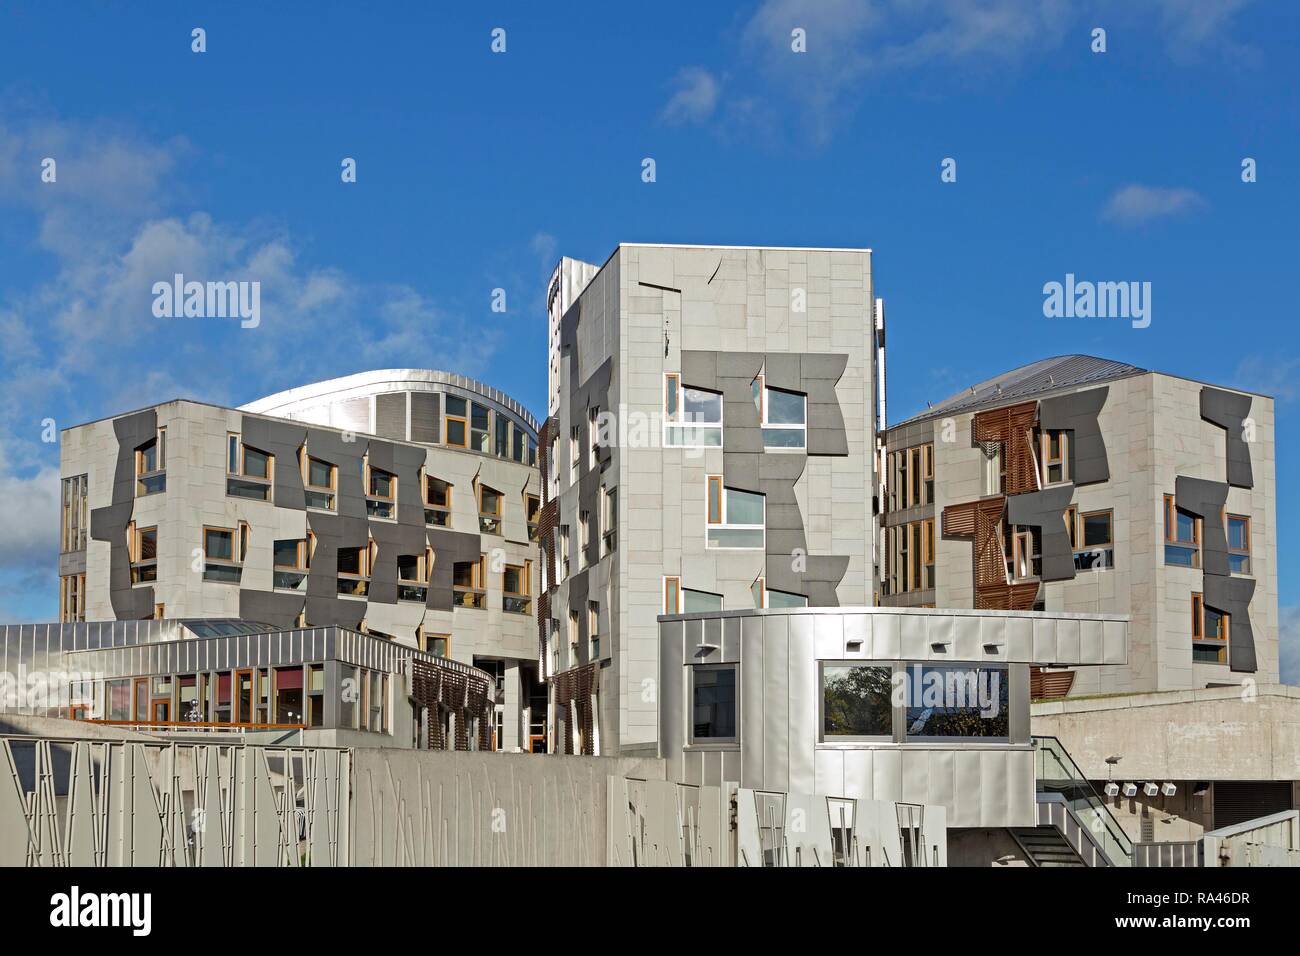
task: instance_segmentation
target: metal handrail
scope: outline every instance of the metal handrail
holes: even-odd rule
[[[1035,735],[1031,738],[1040,756],[1049,752],[1067,775],[1066,779],[1081,785],[1085,794],[1083,798],[1094,814],[1094,819],[1101,823],[1120,858],[1112,860],[1113,865],[1131,865],[1134,853],[1133,844],[1102,798],[1097,794],[1090,781],[1056,737]],[[1036,776],[1039,781],[1058,778],[1048,778],[1045,772],[1046,768],[1036,760]]]

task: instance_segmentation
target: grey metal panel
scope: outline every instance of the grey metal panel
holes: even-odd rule
[[[1253,488],[1253,475],[1248,443],[1244,439],[1244,422],[1249,417],[1252,404],[1251,396],[1226,391],[1205,386],[1200,393],[1201,418],[1226,429],[1226,476],[1229,484],[1236,487]]]
[[[763,779],[765,788],[784,790],[790,790],[790,740],[789,713],[792,706],[790,683],[790,636],[786,619],[773,618],[764,620],[763,658]]]
[[[742,644],[739,680],[742,727],[764,727],[765,691],[763,665],[765,658],[765,622],[759,617],[745,617],[742,622]],[[764,777],[764,734],[746,733],[741,733],[742,770],[740,785],[762,789]]]
[[[1226,483],[1182,476],[1177,476],[1175,488],[1176,506],[1202,518],[1202,567],[1207,575],[1229,575],[1226,534],[1223,522],[1223,511],[1229,489]]]
[[[375,434],[382,437],[399,440],[407,440],[407,392],[383,392],[375,395]]]
[[[1109,468],[1105,445],[1098,423],[1098,416],[1108,396],[1108,385],[1075,393],[1042,399],[1039,404],[1039,425],[1044,430],[1072,430],[1073,434],[1070,475],[1077,486],[1109,480]]]
[[[411,412],[410,431],[411,440],[423,443],[437,443],[441,441],[441,395],[436,392],[417,391],[410,393]]]
[[[1063,516],[1073,497],[1074,485],[1067,484],[1041,490],[1008,496],[1006,500],[1006,520],[1013,525],[1038,527],[1041,531],[1042,579],[1046,581],[1072,580],[1075,576],[1073,552]]]
[[[1204,601],[1208,605],[1230,615],[1229,644],[1229,662],[1231,671],[1252,673],[1257,670],[1257,659],[1249,613],[1249,606],[1255,590],[1256,581],[1249,578],[1207,574],[1204,578]]]
[[[241,420],[241,438],[244,443],[272,455],[275,461],[273,473],[273,502],[280,507],[301,509],[305,507],[302,475],[298,462],[298,452],[306,440],[307,427],[293,423],[276,421],[251,415],[242,415]]]
[[[683,623],[677,622],[666,626],[661,631],[659,662],[660,681],[659,734],[659,756],[667,758],[679,753],[686,740],[684,721],[687,717],[686,710],[684,669],[685,659]]]

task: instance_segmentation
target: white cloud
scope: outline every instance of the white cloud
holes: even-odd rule
[[[1237,387],[1273,397],[1279,403],[1295,402],[1300,396],[1300,358],[1275,354],[1246,356],[1238,365],[1234,377]]]
[[[1279,608],[1279,624],[1278,628],[1281,682],[1286,684],[1300,685],[1300,605]]]
[[[23,475],[15,473],[8,458],[6,443],[0,444],[0,528],[4,529],[3,539],[0,543],[0,569],[16,568],[32,572],[49,572],[45,584],[53,593],[58,545],[59,511],[59,479],[57,467],[46,465]]]
[[[1206,201],[1196,192],[1190,189],[1147,186],[1138,184],[1130,184],[1115,191],[1107,200],[1101,212],[1101,220],[1124,226],[1134,226],[1161,219],[1188,214],[1206,206]]]
[[[672,83],[674,91],[661,112],[661,119],[674,125],[706,122],[714,113],[719,100],[721,89],[720,81],[710,72],[702,67],[692,66],[680,69]]]

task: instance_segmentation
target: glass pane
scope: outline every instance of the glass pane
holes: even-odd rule
[[[766,427],[762,429],[763,446],[769,448],[805,448],[805,430],[797,428],[770,428]]]
[[[885,665],[828,665],[823,669],[823,732],[826,737],[840,736],[857,737],[892,737],[892,667]]]
[[[1176,528],[1177,540],[1184,542],[1189,542],[1194,540],[1195,528],[1195,519],[1190,515],[1184,512],[1179,511],[1176,515]]]
[[[156,560],[157,556],[157,529],[146,529],[139,532],[139,550],[137,556],[138,561]]]
[[[326,510],[333,510],[334,504],[334,498],[333,493],[323,492],[305,491],[305,507]]]
[[[1250,574],[1250,560],[1248,555],[1242,554],[1230,554],[1228,556],[1231,573]]]
[[[1193,548],[1183,547],[1173,545],[1165,545],[1165,564],[1187,567],[1195,567],[1197,551]]]
[[[447,424],[447,444],[464,447],[466,444],[466,428],[465,424],[462,420],[454,419],[448,419]]]
[[[498,414],[495,424],[495,437],[494,452],[497,456],[504,457],[508,456],[510,447],[509,438],[509,422],[505,417]]]
[[[752,525],[762,525],[764,521],[764,505],[765,499],[763,495],[731,489],[726,490],[726,510],[725,523],[729,524]]]
[[[772,590],[766,591],[767,608],[807,607],[807,596]]]
[[[371,469],[371,481],[370,494],[379,497],[391,497],[393,493],[393,476],[386,472],[375,469]]]
[[[984,666],[959,667],[914,665],[907,668],[903,689],[906,706],[907,736],[912,737],[1007,737],[1009,732],[1008,713],[1008,683],[1004,668]]]
[[[298,540],[277,540],[274,544],[274,565],[282,567],[296,567],[298,560]]]
[[[459,397],[448,395],[446,398],[446,413],[449,415],[464,417],[466,413],[466,399]]]
[[[264,478],[269,478],[269,456],[262,452],[245,446],[244,455],[245,474],[251,477]]]
[[[720,424],[722,420],[722,394],[686,387],[682,390],[684,402],[683,421],[713,424]]]
[[[802,394],[770,388],[767,391],[767,421],[771,424],[806,424],[806,397]]]
[[[696,739],[734,739],[736,734],[736,714],[735,671],[734,667],[695,669],[693,684],[692,737]]]
[[[357,547],[350,548],[340,548],[337,553],[337,569],[338,573],[358,575],[361,573],[361,548]]]
[[[231,560],[233,556],[232,546],[233,536],[230,531],[207,531],[205,537],[205,554],[207,558],[226,560]]]
[[[1205,623],[1205,638],[1210,639],[1222,639],[1226,636],[1225,631],[1225,615],[1207,606],[1204,611]]]
[[[330,487],[331,466],[327,463],[314,459],[310,459],[308,480],[309,484],[320,487]]]
[[[717,611],[723,610],[723,595],[688,589],[682,589],[682,613]]]
[[[748,529],[715,528],[708,529],[708,542],[710,546],[724,548],[761,548],[764,544],[764,534],[762,528]]]
[[[1246,523],[1243,519],[1235,518],[1228,518],[1228,546],[1233,549],[1240,550],[1246,550]]]
[[[1084,547],[1111,545],[1111,515],[1108,513],[1098,514],[1085,515],[1083,519],[1083,541]]]

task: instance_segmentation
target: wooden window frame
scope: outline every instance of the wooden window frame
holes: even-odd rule
[[[706,520],[709,525],[722,525],[724,516],[723,505],[724,497],[722,476],[710,475],[707,479]]]
[[[601,553],[602,559],[615,551],[617,546],[617,489],[602,485],[600,492],[600,499],[599,506]],[[614,513],[611,517],[611,507]]]
[[[449,447],[468,449],[471,441],[470,428],[471,402],[467,399],[460,396],[444,396],[444,425],[442,432],[446,439],[444,443]],[[459,415],[451,413],[446,398],[455,398],[464,403],[465,409],[464,413]],[[450,424],[455,421],[460,424],[462,430],[463,442],[452,441]]]
[[[1225,510],[1223,514],[1223,525],[1227,542],[1227,553],[1229,557],[1229,565],[1230,573],[1252,576],[1252,524],[1250,516],[1241,514],[1229,513]],[[1231,543],[1230,524],[1234,520],[1244,522],[1244,548],[1234,548]],[[1238,571],[1231,569],[1231,561],[1233,556],[1245,558],[1245,571]]]
[[[723,483],[723,477],[718,475],[708,475],[707,480],[706,505],[706,549],[713,551],[751,551],[760,550],[766,546],[766,495],[758,492],[748,492],[741,489],[729,489]],[[734,524],[727,521],[729,495],[732,490],[749,495],[757,495],[763,499],[763,524]],[[750,530],[761,529],[763,537],[762,544],[741,546],[713,544],[709,534],[709,529],[729,529]]]
[[[588,600],[587,605],[587,615],[588,631],[587,635],[588,645],[588,661],[599,659],[600,647],[599,616],[599,602]]]
[[[664,592],[663,597],[664,614],[674,615],[681,613],[681,580],[680,576],[665,575],[663,579]]]
[[[154,438],[134,448],[135,496],[140,497],[165,492],[166,458],[166,426],[160,426],[156,429]],[[154,467],[148,471],[144,470],[144,451],[152,446],[155,451]],[[162,485],[151,490],[145,490],[147,481],[163,477]]]
[[[427,474],[422,468],[423,506],[425,513],[425,524],[442,527],[450,527],[451,519],[453,484],[436,476]],[[436,482],[445,488],[445,504],[437,504],[431,500],[431,492]],[[428,520],[431,513],[443,515],[446,519],[440,524]]]
[[[1112,508],[1107,508],[1084,512],[1077,512],[1078,528],[1079,550],[1088,551],[1114,549],[1114,512]],[[1087,518],[1103,514],[1108,516],[1109,539],[1106,544],[1092,545],[1087,544],[1085,530]],[[1070,510],[1075,510],[1072,505]]]
[[[486,602],[486,554],[480,553],[479,558],[473,562],[455,562],[455,564],[471,564],[471,582],[468,586],[455,584],[455,570],[453,565],[453,594],[471,596],[467,604],[454,600],[454,607],[467,607],[484,610]]]
[[[1040,469],[1040,487],[1044,488],[1069,483],[1073,480],[1069,467],[1070,457],[1069,449],[1071,429],[1040,429],[1039,453]],[[1060,465],[1062,477],[1054,482],[1049,479],[1049,467]],[[1050,453],[1052,435],[1057,436],[1058,446],[1058,455],[1054,457]]]
[[[1076,505],[1071,504],[1063,511],[1063,518],[1072,552],[1079,550],[1078,539],[1079,541],[1078,510]]]
[[[85,572],[60,576],[60,623],[76,623],[85,621]]]
[[[1194,568],[1200,568],[1202,564],[1202,518],[1185,512],[1192,520],[1192,540],[1186,541],[1177,538],[1177,519],[1179,510],[1174,495],[1167,494],[1163,496],[1164,506],[1164,545],[1166,549],[1164,564],[1168,565],[1167,548],[1172,547],[1194,551],[1191,565],[1172,565]]]
[[[330,507],[322,508],[317,505],[307,505],[308,510],[315,510],[337,512],[337,480],[338,466],[324,459],[313,456],[304,446],[300,451],[300,461],[302,477],[305,493],[328,494],[330,498]],[[326,466],[329,471],[329,484],[324,486],[315,484],[310,480],[311,466],[313,462]]]
[[[664,391],[663,410],[665,422],[680,422],[682,410],[680,377],[679,373],[664,373]],[[669,396],[671,396],[673,408],[669,406]]]
[[[537,542],[539,533],[540,515],[542,504],[540,495],[525,491],[523,495],[524,514],[530,542]],[[535,508],[531,506],[532,501],[536,503]]]
[[[1193,646],[1210,647],[1218,650],[1218,662],[1197,661],[1193,655],[1193,662],[1198,663],[1223,665],[1229,663],[1229,656],[1231,625],[1231,616],[1215,608],[1211,609],[1219,615],[1223,628],[1222,637],[1209,637],[1206,626],[1206,615],[1207,607],[1201,592],[1192,592],[1192,633],[1191,637]]]

